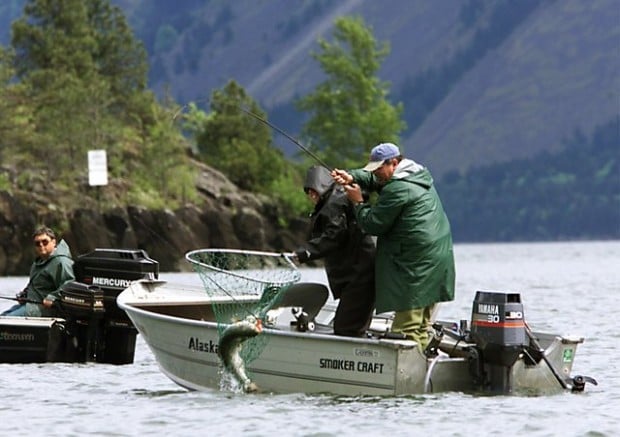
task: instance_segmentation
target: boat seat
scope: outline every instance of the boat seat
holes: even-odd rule
[[[324,284],[316,283],[297,283],[288,287],[282,294],[278,300],[270,308],[270,310],[289,307],[301,307],[303,312],[307,313],[308,320],[313,321],[327,300],[328,296],[328,289]]]

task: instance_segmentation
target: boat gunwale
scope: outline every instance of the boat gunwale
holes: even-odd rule
[[[382,345],[396,349],[411,349],[417,346],[417,342],[410,340],[396,339],[353,337],[340,336],[312,331],[306,331],[304,332],[273,328],[268,326],[263,326],[263,333],[275,336],[283,336],[303,338],[324,339],[331,341],[336,341],[363,344]],[[199,320],[164,314],[152,311],[142,307],[141,304],[133,304],[125,302],[122,300],[117,300],[119,307],[128,312],[132,311],[141,314],[142,316],[172,322],[182,321],[182,324],[199,327],[217,329],[231,324],[221,324],[215,321]],[[145,305],[145,307],[150,306],[156,307],[158,305]]]

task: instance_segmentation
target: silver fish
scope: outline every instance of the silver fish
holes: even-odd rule
[[[219,339],[218,346],[218,353],[225,369],[232,374],[241,385],[245,393],[255,392],[259,389],[250,379],[247,375],[244,361],[240,354],[243,342],[258,335],[262,332],[262,321],[253,317],[248,317],[247,319],[236,322],[228,326],[222,333]]]

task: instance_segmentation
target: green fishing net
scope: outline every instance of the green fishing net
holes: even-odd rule
[[[186,253],[186,257],[200,277],[207,293],[213,302],[212,306],[218,327],[219,336],[229,324],[253,316],[264,321],[267,311],[275,305],[289,286],[299,281],[302,275],[291,259],[291,254],[228,249],[202,249]],[[265,335],[259,335],[243,343],[241,355],[245,362],[249,363],[258,357],[266,345]]]

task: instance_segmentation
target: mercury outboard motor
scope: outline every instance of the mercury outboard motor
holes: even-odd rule
[[[144,279],[158,279],[159,263],[149,258],[145,250],[96,249],[77,258],[73,266],[76,281],[63,285],[60,296],[60,308],[61,316],[67,319],[67,329],[72,337],[75,349],[75,356],[68,361],[91,361],[114,364],[128,364],[133,362],[134,358],[137,331],[124,311],[116,305],[116,297],[135,280]]]
[[[104,315],[103,291],[99,287],[73,281],[63,285],[58,303],[59,312],[66,319],[65,328],[68,338],[65,345],[65,356],[63,361],[76,362],[93,361],[97,355],[97,350],[102,342],[103,327],[102,322]]]
[[[510,376],[512,367],[523,350],[529,344],[524,321],[524,312],[520,294],[488,291],[477,291],[473,304],[470,337],[480,350],[479,367],[480,374],[484,376],[484,383],[491,391],[510,392],[511,388]]]

